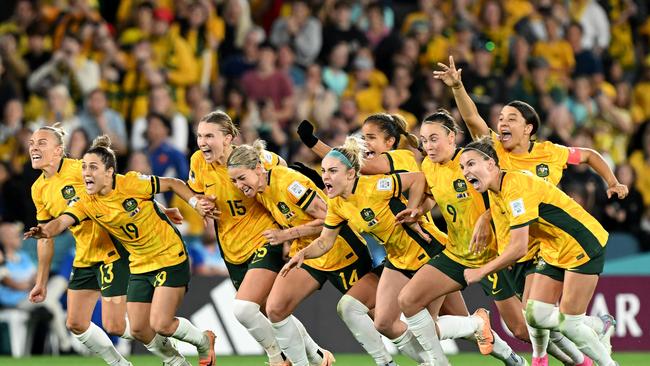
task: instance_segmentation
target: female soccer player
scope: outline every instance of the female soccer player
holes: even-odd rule
[[[441,302],[445,295],[464,289],[467,285],[463,277],[463,270],[480,266],[496,256],[496,245],[493,240],[484,251],[477,253],[470,250],[470,242],[474,225],[479,216],[485,212],[487,206],[480,194],[468,187],[459,165],[460,151],[455,142],[458,129],[452,116],[446,111],[442,110],[430,115],[423,121],[420,131],[420,139],[427,156],[421,165],[433,197],[426,200],[420,211],[429,212],[435,203],[439,205],[447,224],[447,231],[449,242],[444,251],[430,260],[427,265],[421,267],[400,293],[398,300],[412,332],[419,335],[420,343],[426,344],[428,337],[435,337],[435,327],[431,326],[427,329],[420,319],[424,319],[429,325],[427,307],[432,301]],[[522,305],[507,280],[505,271],[501,271],[482,280],[481,285],[488,296],[492,296],[507,325],[518,338],[528,342],[528,335],[524,318],[521,312]],[[526,362],[511,350],[502,340],[495,342],[493,354],[508,365],[522,365]],[[438,323],[451,323],[440,328],[446,329],[458,329],[453,323],[454,317],[444,316],[438,319]],[[410,211],[406,210],[398,214],[399,218],[416,219],[421,213],[412,216]],[[479,343],[483,353],[485,347]],[[442,334],[440,338],[448,338]],[[420,333],[424,339],[420,339]]]
[[[121,242],[129,253],[131,273],[127,291],[127,311],[133,336],[147,344],[155,338],[156,333],[188,342],[197,347],[201,366],[215,366],[214,344],[215,336],[211,331],[202,332],[187,320],[174,315],[184,296],[189,280],[189,262],[184,243],[179,233],[152,199],[154,195],[161,192],[173,191],[196,208],[198,199],[184,183],[177,179],[143,175],[133,172],[124,175],[116,174],[116,160],[114,152],[110,148],[110,139],[105,135],[97,138],[84,156],[82,168],[85,191],[78,192],[79,199],[71,202],[62,215],[49,222],[30,229],[24,236],[39,238],[52,238],[71,226],[80,224],[85,220],[92,220]],[[205,215],[205,211],[198,207],[199,214]]]
[[[284,263],[282,245],[270,245],[267,238],[263,235],[265,231],[278,228],[270,213],[252,197],[248,197],[231,182],[226,166],[227,160],[234,148],[231,141],[238,136],[239,132],[229,116],[221,111],[214,111],[203,117],[197,128],[197,144],[200,150],[194,153],[191,158],[188,185],[194,191],[213,198],[220,213],[219,219],[215,223],[218,241],[232,282],[237,291],[234,302],[234,314],[239,321],[266,351],[271,366],[287,365],[274,335],[272,325],[259,309],[265,304],[276,277]],[[325,354],[308,335],[299,321],[294,318],[303,335],[310,363],[317,365],[323,364]],[[261,161],[266,169],[279,165],[287,165],[280,157],[268,151],[263,151]]]
[[[513,101],[502,108],[497,128],[498,134],[491,130],[478,113],[475,105],[464,88],[461,79],[461,70],[456,70],[453,59],[450,55],[449,66],[439,63],[443,71],[433,71],[434,77],[443,81],[447,86],[451,87],[461,115],[474,139],[489,135],[494,143],[494,147],[501,161],[501,166],[506,169],[526,170],[550,182],[554,185],[558,184],[567,165],[587,163],[608,183],[608,198],[615,194],[620,198],[624,198],[629,190],[619,182],[600,154],[590,148],[568,147],[548,142],[537,142],[531,139],[539,127],[540,123],[539,117],[531,106],[521,101]],[[516,284],[515,289],[522,297],[522,302],[526,304],[529,288],[529,284],[536,279],[535,270],[536,255],[540,244],[536,239],[530,244],[528,253],[513,267],[513,278]],[[549,331],[537,330],[528,327],[533,347],[533,360],[541,365],[547,365],[546,345],[549,339]],[[553,342],[577,364],[584,362],[582,355],[557,332],[550,332]],[[604,343],[608,344],[614,329],[615,321],[610,315],[603,315],[602,320],[605,331],[602,337]],[[478,221],[475,231],[485,231],[489,224],[490,215],[489,210]],[[547,284],[557,289],[562,286],[561,281]],[[569,361],[563,356],[562,362]],[[553,353],[557,357],[561,355]]]
[[[126,317],[126,298],[129,273],[128,255],[120,244],[114,245],[109,236],[99,225],[92,221],[88,220],[70,228],[75,240],[76,250],[67,293],[67,326],[76,338],[108,363],[122,365],[128,363],[116,350],[110,340],[102,330],[90,320],[99,295],[102,295],[102,324],[109,334],[117,335],[127,339],[133,339]],[[81,161],[65,158],[64,131],[56,125],[43,127],[34,132],[29,142],[30,156],[33,169],[42,169],[43,173],[32,186],[32,198],[37,210],[37,219],[39,223],[45,223],[60,216],[71,204],[80,199],[78,193],[85,189],[82,174]],[[44,238],[38,241],[38,272],[35,286],[30,293],[30,301],[37,303],[45,301],[47,294],[46,290],[53,252],[53,240]],[[164,337],[158,336],[145,346],[153,353],[162,358],[165,365],[188,365],[184,359]]]
[[[348,137],[344,146],[336,148],[328,153],[322,163],[323,177],[329,202],[323,231],[320,236],[307,247],[299,251],[285,266],[282,273],[285,274],[293,268],[302,264],[305,259],[317,258],[327,252],[332,246],[342,226],[346,223],[359,232],[366,232],[373,236],[386,247],[387,256],[383,271],[378,285],[375,312],[375,325],[379,332],[392,339],[394,343],[399,344],[408,336],[410,349],[417,350],[419,344],[407,330],[406,324],[399,319],[400,313],[396,296],[417,270],[433,256],[441,252],[448,238],[433,225],[426,221],[408,225],[401,225],[397,223],[395,215],[405,209],[418,207],[426,185],[426,180],[422,173],[401,173],[388,176],[360,176],[361,165],[365,153],[362,143],[353,137]],[[487,311],[482,310],[472,317],[459,317],[472,324],[464,329],[472,329],[466,336],[477,332],[491,336]],[[420,362],[434,362],[433,357],[429,357],[431,353],[435,353],[435,359],[445,365],[447,361],[438,343],[436,349],[427,349],[415,356],[406,354]],[[408,206],[401,194],[409,190]],[[430,313],[437,314],[439,309],[432,308]]]
[[[319,258],[306,261],[302,268],[291,272],[288,276],[276,278],[267,302],[267,315],[272,322],[280,345],[294,365],[306,364],[304,345],[290,315],[300,303],[312,293],[321,288],[326,281],[330,281],[344,296],[337,307],[354,306],[361,308],[356,312],[339,313],[357,339],[379,365],[390,365],[393,359],[386,349],[367,312],[375,306],[375,295],[379,277],[372,271],[372,262],[366,246],[361,237],[345,224],[336,240],[331,251]],[[327,210],[325,194],[309,178],[294,170],[281,166],[266,170],[262,165],[260,157],[264,150],[265,142],[258,140],[251,146],[245,145],[235,148],[228,159],[228,170],[233,183],[248,197],[256,198],[273,216],[283,229],[268,230],[264,234],[271,244],[276,245],[287,241],[292,242],[290,256],[305,247],[320,234]],[[353,299],[355,304],[349,305],[349,298]],[[301,286],[294,285],[301,282]]]
[[[532,284],[527,304],[526,319],[535,328],[558,329],[599,365],[612,366],[616,364],[594,330],[586,324],[585,312],[597,284],[599,274],[603,269],[608,234],[598,222],[577,203],[554,185],[527,172],[501,170],[497,153],[488,137],[466,145],[459,161],[466,180],[480,193],[488,192],[500,256],[479,268],[466,269],[463,274],[468,284],[478,282],[482,278],[513,264],[527,253],[529,245],[529,236],[540,238],[538,273]],[[548,286],[546,278],[554,279],[563,285],[558,289]],[[559,311],[553,305],[560,301]]]

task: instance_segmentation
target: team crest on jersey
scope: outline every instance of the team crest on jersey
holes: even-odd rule
[[[76,192],[73,186],[69,185],[68,185],[64,187],[63,187],[61,191],[62,195],[64,199],[68,200],[72,198],[76,195]]]
[[[549,176],[550,172],[548,165],[541,163],[543,164],[538,164],[536,167],[536,175],[539,177],[545,177]]]
[[[462,179],[458,179],[453,182],[453,184],[454,190],[457,192],[463,192],[467,191],[467,183]]]
[[[137,202],[136,200],[132,198],[127,198],[129,199],[124,200],[122,204],[123,208],[128,212],[130,212],[134,211],[137,207]]]
[[[280,211],[285,217],[288,221],[289,220],[296,214],[293,212],[292,212],[287,204],[283,202],[279,202],[277,205],[277,206]]]
[[[372,227],[378,223],[378,221],[375,216],[375,214],[373,210],[369,208],[364,208],[360,213],[363,219],[367,222],[368,222],[368,226]]]

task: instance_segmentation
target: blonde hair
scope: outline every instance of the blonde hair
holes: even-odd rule
[[[266,147],[266,143],[264,140],[256,139],[252,145],[241,145],[234,148],[227,161],[227,168],[236,167],[245,167],[249,169],[255,169],[261,162],[260,156],[264,151]]]
[[[400,142],[401,136],[405,136],[407,141],[410,146],[419,150],[419,139],[413,134],[408,132],[407,129],[408,125],[404,117],[399,114],[376,113],[367,117],[363,123],[374,123],[383,132],[390,137],[394,137],[395,141],[393,145],[393,149],[397,148]]]
[[[336,151],[344,156],[348,161],[357,174],[360,174],[361,167],[363,166],[365,154],[368,151],[364,140],[363,140],[357,136],[348,136],[342,146],[333,148],[332,150]]]
[[[220,110],[215,110],[202,117],[199,122],[203,122],[212,123],[216,124],[220,126],[220,130],[226,135],[230,135],[234,138],[239,135],[239,131],[230,117],[224,112]]]
[[[48,131],[53,134],[56,140],[57,144],[57,146],[62,146],[64,151],[65,151],[65,142],[64,138],[66,134],[66,132],[61,128],[62,124],[61,122],[57,122],[50,126],[44,126],[37,129],[37,131]]]

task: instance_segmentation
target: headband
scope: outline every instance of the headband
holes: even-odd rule
[[[349,168],[353,168],[353,166],[349,159],[342,153],[338,150],[332,149],[326,155],[326,157],[331,157],[335,158],[339,160],[346,166]]]
[[[462,150],[466,151],[471,150],[478,152],[489,159],[495,160],[494,159],[484,152],[476,148],[470,147],[468,148],[466,147]]]

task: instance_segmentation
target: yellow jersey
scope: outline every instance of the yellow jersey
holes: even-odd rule
[[[232,264],[240,264],[245,262],[254,254],[257,249],[267,243],[266,239],[261,235],[265,230],[277,227],[270,213],[254,198],[247,197],[232,183],[226,166],[214,163],[208,164],[202,155],[201,151],[196,151],[191,158],[188,185],[193,191],[210,196],[215,196],[217,208],[221,212],[220,219],[215,225],[218,243],[225,260]],[[279,164],[279,158],[276,154],[266,151],[261,156],[262,163],[267,170]]]
[[[382,153],[382,154],[386,156],[389,162],[390,168],[390,174],[393,174],[403,172],[417,172],[421,171],[420,165],[418,163],[415,158],[415,155],[412,151],[404,149],[397,149]],[[424,215],[425,220],[429,222],[433,223],[433,219],[431,213],[429,212]],[[407,194],[403,194],[403,197],[407,198]]]
[[[522,154],[516,154],[506,151],[499,139],[499,137],[494,131],[490,130],[490,135],[499,160],[499,164],[502,169],[509,170],[518,170],[527,171],[549,182],[554,185],[558,185],[563,175],[563,171],[569,163],[576,164],[576,153],[575,149],[552,143],[548,141],[542,142],[531,141],[527,152]],[[528,253],[519,261],[521,262],[533,259],[538,254],[540,244],[537,239],[531,237]]]
[[[388,175],[362,176],[356,179],[350,196],[346,198],[340,196],[329,200],[325,226],[329,228],[337,228],[347,223],[355,231],[361,233],[368,233],[375,237],[379,243],[385,246],[387,258],[396,268],[408,270],[417,270],[430,259],[429,253],[436,249],[435,244],[443,245],[447,244],[447,236],[436,228],[433,224],[424,220],[420,222],[422,229],[430,235],[432,239],[429,243],[407,225],[398,225],[394,216],[406,207],[406,202],[401,193],[401,181],[398,174]]]
[[[43,174],[35,181],[31,188],[31,195],[37,211],[37,219],[39,223],[45,223],[54,219],[61,215],[73,204],[80,199],[79,193],[85,193],[85,185],[82,175],[81,160],[63,158],[55,175],[48,178]],[[120,258],[119,254],[109,236],[101,227],[91,220],[85,220],[79,224],[70,228],[75,240],[76,250],[73,267],[89,267],[97,263],[110,263]]]
[[[80,199],[68,208],[64,213],[74,218],[77,223],[90,219],[96,222],[109,233],[120,241],[129,253],[130,267],[132,273],[139,274],[178,264],[188,259],[185,245],[179,232],[153,200],[155,194],[159,193],[159,178],[155,176],[144,175],[134,172],[130,172],[125,175],[117,174],[114,178],[113,190],[106,195],[88,195],[85,191],[80,194]]]
[[[257,194],[256,198],[272,215],[278,224],[284,228],[299,226],[315,220],[305,210],[316,197],[320,197],[323,201],[327,202],[326,195],[311,180],[299,172],[283,166],[277,166],[268,171],[268,180],[266,189],[262,192]],[[363,240],[351,230],[347,229],[340,232],[331,250],[321,257],[307,260],[304,263],[316,269],[327,271],[334,271],[345,267],[355,262],[359,258],[353,248],[367,251]],[[298,238],[292,244],[290,254],[291,256],[308,245],[320,235],[315,235]]]
[[[474,268],[479,267],[492,259],[497,255],[496,248],[496,242],[493,236],[491,241],[482,252],[477,254],[470,251],[469,247],[476,222],[489,206],[487,194],[482,195],[467,183],[461,170],[459,160],[462,150],[458,148],[450,161],[443,164],[433,163],[428,157],[423,160],[422,169],[426,177],[429,188],[447,224],[447,234],[449,238],[449,243],[445,249],[445,254],[453,260],[465,266]]]
[[[529,236],[540,243],[539,255],[549,264],[566,269],[576,268],[602,253],[608,238],[608,233],[593,216],[567,195],[551,183],[538,178],[525,171],[503,171],[501,175],[500,192],[489,192],[491,212],[497,234],[499,253],[503,252],[510,240],[510,230],[530,225]]]

